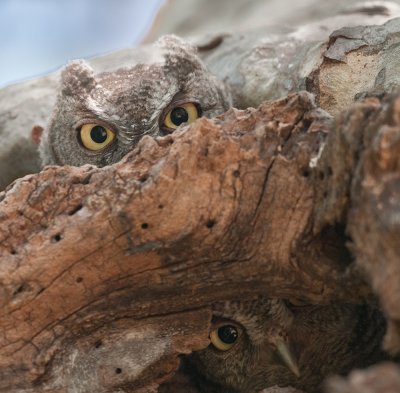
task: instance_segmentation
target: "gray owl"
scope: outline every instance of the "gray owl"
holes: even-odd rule
[[[279,299],[261,299],[249,301],[232,301],[216,305],[214,310],[209,347],[193,354],[185,362],[184,367],[198,384],[200,390],[209,393],[255,393],[272,386],[291,386],[311,393],[320,391],[323,379],[332,374],[344,374],[356,367],[365,367],[387,357],[381,350],[382,337],[385,331],[385,320],[378,311],[365,305],[356,305],[342,304],[322,306],[302,304],[296,300],[295,304]]]
[[[141,63],[108,72],[95,73],[85,61],[80,60],[71,62],[62,72],[60,91],[51,120],[43,135],[40,146],[40,152],[43,165],[55,164],[80,166],[89,163],[100,167],[117,162],[128,152],[133,149],[143,135],[157,136],[173,132],[180,125],[190,123],[201,116],[212,117],[227,110],[230,105],[230,99],[223,86],[207,69],[192,46],[175,36],[164,36],[158,40],[154,48],[152,57]]]

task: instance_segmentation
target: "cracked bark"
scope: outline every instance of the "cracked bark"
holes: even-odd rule
[[[388,350],[398,353],[399,277],[398,262],[399,208],[400,106],[398,97],[371,98],[354,106],[334,122],[326,112],[316,108],[310,95],[301,93],[245,111],[232,110],[214,120],[202,119],[163,138],[144,137],[135,150],[119,163],[101,169],[93,167],[50,167],[39,173],[18,180],[0,195],[0,392],[153,392],[173,375],[179,364],[179,356],[207,346],[212,302],[261,294],[272,297],[299,297],[314,303],[326,303],[335,301],[362,302],[372,298],[372,288],[380,298],[391,327],[386,342]],[[173,392],[190,392],[190,382],[178,374],[163,387],[174,386]]]

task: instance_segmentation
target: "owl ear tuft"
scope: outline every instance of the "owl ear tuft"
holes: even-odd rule
[[[166,35],[161,37],[156,41],[156,45],[162,50],[165,60],[165,66],[170,73],[176,72],[180,69],[180,74],[189,73],[196,69],[201,70],[205,70],[206,67],[198,55],[197,48],[181,38],[174,35]]]
[[[79,95],[82,91],[88,93],[94,88],[96,84],[93,70],[86,61],[82,60],[73,60],[65,66],[61,73],[62,93],[64,95],[74,96]]]

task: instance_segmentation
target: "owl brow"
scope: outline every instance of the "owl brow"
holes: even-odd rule
[[[151,116],[150,115],[149,123],[153,123],[156,119],[157,118],[158,119],[164,109],[174,101],[175,97],[179,94],[179,90],[174,89],[170,91],[167,91],[164,95],[161,100],[161,104],[159,105],[158,106]]]
[[[154,122],[151,126],[150,128],[146,127],[143,127],[144,131],[137,133],[133,132],[126,127],[120,127],[121,132],[119,134],[119,139],[123,145],[131,145],[137,138],[141,138],[145,135],[154,135],[158,130],[158,123]]]
[[[151,134],[155,134],[158,130],[159,127],[158,122],[154,122],[151,127],[151,128],[144,132],[142,135]]]
[[[118,139],[122,144],[127,145],[131,145],[137,136],[133,133],[130,133],[128,127],[120,125],[118,128],[120,132],[118,134]]]
[[[136,133],[134,129],[135,127],[130,126],[125,126],[119,122],[116,124],[116,119],[111,116],[107,115],[103,110],[97,110],[98,104],[95,100],[89,97],[88,102],[88,108],[93,115],[107,123],[117,125],[116,126],[119,131],[118,136],[118,140],[124,145],[129,146],[133,144],[137,138],[152,133],[155,128],[157,128],[158,124],[152,124],[150,128],[148,128],[148,124],[151,121],[147,121],[144,125],[144,132]],[[157,115],[157,111],[155,111],[155,115]],[[154,115],[151,117],[155,117]],[[149,119],[152,120],[152,118]]]
[[[159,127],[158,120],[164,109],[173,102],[179,91],[176,93],[175,89],[172,91],[166,92],[161,100],[161,104],[154,110],[149,118],[146,122],[145,131],[141,133],[135,136],[142,136],[150,134],[157,132]],[[150,124],[150,128],[146,127]]]

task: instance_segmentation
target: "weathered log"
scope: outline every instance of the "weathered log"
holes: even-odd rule
[[[144,138],[133,153],[116,165],[102,169],[91,167],[50,167],[41,173],[19,180],[1,196],[0,227],[2,302],[0,325],[2,330],[0,357],[0,390],[9,392],[13,389],[29,389],[36,385],[42,389],[66,391],[72,386],[79,391],[112,391],[111,386],[101,385],[111,372],[102,366],[107,359],[126,358],[137,350],[130,344],[132,335],[144,339],[136,330],[151,324],[149,318],[163,315],[151,337],[159,337],[158,333],[171,324],[170,316],[199,309],[188,321],[196,321],[190,350],[206,342],[209,313],[202,309],[216,300],[239,297],[259,292],[271,296],[285,296],[295,292],[314,302],[321,302],[339,298],[360,298],[361,289],[357,291],[342,277],[337,255],[324,255],[319,242],[312,246],[300,243],[309,226],[314,203],[312,183],[307,173],[308,161],[317,153],[330,121],[326,114],[315,109],[309,96],[302,94],[282,101],[262,106],[259,110],[231,111],[218,120],[202,120],[170,136],[156,140]],[[112,386],[138,386],[138,373],[120,373]],[[109,343],[100,355],[105,361],[89,362],[98,341]],[[185,332],[183,313],[181,326],[171,330]],[[297,253],[298,249],[311,249],[314,255],[310,260],[310,252]],[[150,363],[157,362],[164,353],[156,353]],[[130,363],[124,369],[137,367],[137,359]],[[117,361],[110,370],[122,369]],[[122,356],[119,349],[125,344],[126,348]],[[90,388],[85,384],[90,374]],[[166,336],[171,343],[175,336]]]
[[[361,270],[380,300],[389,322],[389,329],[386,338],[386,349],[393,353],[400,353],[400,189],[400,99],[389,95],[381,101],[377,97],[372,97],[354,106],[350,112],[344,114],[337,119],[334,132],[330,134],[318,165],[321,169],[319,173],[318,200],[324,203],[317,205],[316,233],[323,225],[344,224],[350,241],[349,247],[357,262],[357,267]]]
[[[148,43],[152,42],[162,35],[172,33],[184,37],[201,37],[219,34],[222,32],[229,33],[245,32],[249,30],[263,28],[267,26],[273,26],[276,34],[281,26],[299,26],[322,21],[334,16],[342,19],[341,26],[358,25],[365,25],[366,22],[354,21],[354,14],[357,13],[366,15],[376,20],[371,24],[382,24],[381,17],[397,11],[400,0],[383,1],[385,0],[369,1],[359,0],[350,2],[345,0],[328,1],[312,0],[300,0],[295,3],[291,0],[272,0],[268,1],[258,0],[249,0],[244,7],[242,0],[220,0],[216,2],[212,0],[192,0],[188,8],[186,0],[170,0],[161,7],[151,28],[144,38],[144,42]],[[352,19],[346,18],[349,14],[353,14]],[[325,34],[321,30],[318,34]]]
[[[358,266],[386,265],[381,277],[378,270],[366,269],[389,317],[392,309],[380,284],[389,271],[398,275],[398,246],[394,239],[399,235],[398,221],[389,219],[392,212],[396,213],[399,180],[398,147],[400,108],[397,97],[373,98],[355,106],[334,125],[330,116],[316,107],[306,92],[244,111],[232,110],[214,120],[202,119],[163,138],[144,137],[135,150],[119,163],[101,169],[93,167],[50,167],[40,173],[18,180],[0,195],[0,271],[1,293],[0,328],[0,392],[151,392],[170,377],[178,366],[178,355],[207,346],[212,303],[226,299],[250,297],[259,294],[271,297],[299,297],[316,304],[336,301],[363,302],[373,293],[353,262],[347,247],[346,227],[351,236]],[[367,220],[377,238],[372,242],[369,232],[356,227]],[[190,391],[184,382],[175,391]],[[377,244],[385,244],[384,256]],[[388,220],[380,220],[382,210]],[[368,249],[367,258],[360,252]]]

